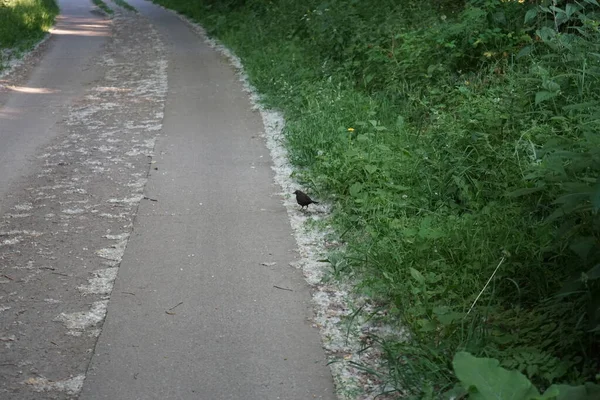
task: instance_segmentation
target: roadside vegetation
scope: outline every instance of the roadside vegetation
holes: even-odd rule
[[[0,71],[11,58],[17,56],[22,52],[27,50],[41,40],[53,24],[56,16],[59,10],[55,0],[0,0]]]
[[[133,12],[137,12],[137,10],[127,2],[124,0],[114,0],[115,4],[123,8]]]
[[[115,12],[102,0],[92,0],[93,4],[97,5],[96,6],[107,14],[110,15],[111,15]]]
[[[390,325],[408,327],[411,340],[374,338],[384,351],[386,370],[374,371],[390,390],[426,399],[470,392],[473,399],[500,398],[518,390],[512,399],[532,399],[546,391],[546,399],[599,399],[600,340],[600,6],[596,0],[362,0],[228,0],[155,0],[195,19],[240,56],[253,83],[265,97],[266,104],[284,111],[287,122],[285,135],[298,178],[318,198],[329,198],[334,205],[332,224],[346,245],[344,253],[330,255],[332,277],[356,281],[356,290],[372,299]],[[486,385],[488,376],[500,386]]]

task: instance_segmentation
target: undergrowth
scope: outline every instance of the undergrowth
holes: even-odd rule
[[[133,12],[137,12],[136,8],[132,6],[127,2],[124,0],[114,0],[115,3],[121,7],[128,10]]]
[[[110,15],[111,15],[115,12],[102,0],[92,0],[93,4],[97,5],[96,6],[107,14]]]
[[[59,10],[55,0],[0,0],[0,70],[11,57],[29,49],[43,37],[53,24],[56,16]]]
[[[430,398],[451,389],[457,380],[451,364],[458,350],[498,360],[503,368],[518,370],[542,390],[555,383],[579,384],[598,380],[600,319],[600,178],[600,7],[595,0],[568,1],[434,0],[423,1],[261,0],[156,0],[197,20],[241,57],[252,82],[265,97],[265,102],[284,111],[287,123],[285,134],[297,176],[314,193],[335,203],[332,221],[346,247],[344,263],[332,263],[332,273],[341,279],[351,278],[359,282],[355,290],[370,297],[388,317],[388,323],[409,327],[412,339],[408,342],[377,338],[386,355],[387,386]]]

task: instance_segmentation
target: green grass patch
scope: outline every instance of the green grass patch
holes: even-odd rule
[[[53,24],[55,18],[59,11],[57,4],[54,0],[0,0],[0,52],[4,49],[10,49],[18,53],[29,49],[36,43],[40,41]],[[1,58],[8,57],[8,53],[4,52],[0,54],[0,70],[4,61],[6,61]]]
[[[427,398],[448,390],[458,381],[451,362],[459,350],[498,360],[503,368],[518,370],[541,389],[556,383],[578,384],[595,380],[600,363],[600,90],[600,6],[595,2],[542,1],[543,5],[512,1],[326,1],[156,0],[197,20],[241,57],[252,82],[264,95],[266,104],[283,110],[287,121],[285,136],[297,177],[316,197],[334,202],[332,221],[347,250],[343,256],[332,255],[332,276],[357,281],[356,290],[371,297],[387,316],[387,323],[409,327],[412,342],[375,339],[385,349],[388,386]]]
[[[93,4],[94,4],[99,8],[106,13],[110,15],[111,15],[115,12],[102,0],[92,0]]]
[[[123,8],[133,12],[137,12],[137,10],[132,6],[124,0],[113,0],[116,4]]]

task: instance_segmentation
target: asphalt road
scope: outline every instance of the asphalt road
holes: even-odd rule
[[[271,170],[271,159],[261,136],[264,128],[230,66],[179,18],[155,5],[140,0],[130,1],[141,13],[118,12],[111,22],[90,13],[90,7],[77,0],[61,0],[61,24],[27,67],[7,78],[0,96],[0,284],[0,398],[17,399],[334,399],[333,383],[317,329],[312,328],[310,291],[299,270],[289,266],[298,258],[290,224]]]
[[[52,32],[50,43],[44,45],[31,61],[35,68],[22,67],[24,77],[0,82],[7,86],[0,93],[0,168],[0,198],[6,196],[10,182],[31,172],[29,159],[34,156],[36,150],[58,134],[55,130],[57,121],[65,112],[65,108],[76,98],[82,96],[84,87],[100,76],[101,71],[96,67],[94,57],[100,53],[109,33],[109,25],[107,20],[100,16],[91,14],[89,5],[84,2],[72,0],[61,1],[61,13]]]

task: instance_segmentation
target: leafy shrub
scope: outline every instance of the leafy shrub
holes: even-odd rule
[[[267,103],[281,108],[287,117],[286,138],[297,177],[336,205],[332,221],[347,249],[343,261],[332,255],[332,275],[359,279],[356,290],[370,296],[387,316],[387,322],[410,328],[412,343],[375,337],[385,352],[389,386],[419,395],[447,390],[457,381],[449,366],[458,349],[497,359],[501,366],[518,371],[540,388],[560,382],[574,384],[595,379],[599,363],[598,330],[598,188],[598,101],[598,6],[595,1],[450,1],[277,1],[247,0],[239,6],[217,10],[211,1],[160,0],[194,12],[243,59],[254,85],[265,94]]]
[[[0,49],[10,47],[14,47],[26,41],[28,45],[37,40],[47,31],[54,22],[54,18],[58,13],[58,8],[56,4],[53,0],[2,0],[0,3]]]
[[[459,352],[454,356],[453,364],[456,374],[462,386],[447,394],[453,396],[457,394],[464,395],[468,394],[470,399],[521,400],[535,400],[540,399],[555,400],[592,400],[600,397],[600,385],[589,383],[580,386],[558,385],[552,385],[541,395],[535,386],[523,375],[516,371],[509,371],[499,366],[499,362],[495,359],[483,358],[477,358],[466,352]]]

